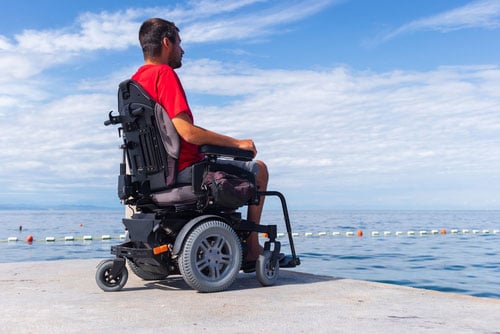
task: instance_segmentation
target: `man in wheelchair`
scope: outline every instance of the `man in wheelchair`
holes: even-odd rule
[[[255,156],[257,152],[254,142],[250,139],[239,140],[204,129],[193,124],[194,119],[188,104],[182,85],[174,70],[182,66],[182,57],[184,52],[180,45],[181,41],[178,28],[172,23],[158,18],[154,18],[143,22],[139,32],[139,40],[142,48],[145,64],[132,76],[132,80],[140,84],[147,93],[166,110],[180,138],[180,150],[178,162],[178,182],[191,182],[191,166],[205,158],[199,153],[198,146],[203,145],[212,145],[249,150]],[[266,165],[261,161],[254,161],[243,163],[235,161],[238,167],[246,169],[256,174],[256,181],[259,191],[266,191],[268,182],[268,173]],[[257,233],[251,233],[248,242],[248,252],[245,261],[249,263],[255,262],[261,252],[258,242]],[[258,205],[249,206],[247,219],[259,224],[264,203],[263,197]]]
[[[267,191],[268,173],[266,165],[261,161],[252,160],[258,152],[252,139],[236,139],[196,126],[182,86],[174,70],[182,65],[183,52],[178,28],[171,22],[155,17],[144,22],[138,32],[145,62],[130,79],[121,83],[118,94],[119,116],[113,116],[111,111],[105,124],[121,124],[119,131],[123,138],[123,162],[120,169],[119,197],[126,204],[135,206],[138,211],[130,218],[122,219],[127,231],[127,241],[111,248],[117,259],[102,261],[96,274],[97,284],[105,291],[117,291],[123,287],[127,279],[126,260],[135,274],[144,279],[162,279],[172,273],[180,272],[188,285],[200,291],[209,292],[224,290],[231,284],[239,270],[247,272],[256,271],[259,281],[264,285],[273,285],[277,277],[279,266],[294,267],[301,263],[295,254],[285,199],[281,193]],[[278,196],[281,200],[292,253],[290,258],[281,254],[275,225],[259,225],[265,196]],[[217,201],[217,189],[226,185],[246,191],[244,203]],[[242,219],[236,208],[248,204],[247,220]],[[269,239],[261,248],[258,238],[258,232],[267,234]],[[126,162],[131,170],[128,174],[125,169]],[[206,183],[209,175],[212,183]]]

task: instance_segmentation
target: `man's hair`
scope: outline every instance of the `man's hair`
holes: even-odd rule
[[[162,48],[162,42],[165,37],[167,37],[171,43],[176,43],[177,36],[176,31],[179,32],[179,30],[174,23],[160,18],[152,18],[145,21],[141,26],[139,32],[139,39],[145,59],[154,59],[160,56]]]

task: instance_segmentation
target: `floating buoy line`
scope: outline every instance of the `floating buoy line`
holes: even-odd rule
[[[100,237],[94,237],[90,235],[85,235],[82,237],[67,236],[58,238],[51,236],[46,237],[42,239],[36,239],[30,235],[26,237],[25,241],[29,243],[38,242],[59,242],[63,241],[64,242],[87,241],[106,241],[114,239],[118,239],[122,240],[125,239],[125,235],[123,234],[118,236],[104,235]],[[13,242],[24,241],[16,237],[10,237],[6,239],[0,239],[0,242]]]
[[[291,236],[300,238],[303,237],[354,237],[356,236],[360,238],[367,236],[375,237],[408,236],[449,235],[500,235],[500,230],[476,229],[453,229],[449,230],[443,229],[399,231],[373,231],[366,233],[363,230],[359,229],[355,231],[338,231],[328,232],[324,231],[320,232],[293,232]],[[69,242],[84,241],[86,242],[97,241],[121,240],[125,239],[125,234],[121,234],[117,236],[107,235],[103,235],[99,237],[94,237],[90,235],[85,235],[81,237],[68,236],[62,237],[58,237],[48,236],[44,238],[36,238],[31,235],[27,236],[24,240],[14,236],[4,239],[0,239],[0,243],[5,242],[15,242],[24,241],[29,243],[38,242],[54,243],[57,242]],[[277,233],[278,238],[287,237],[288,233]],[[259,236],[267,238],[266,234],[262,234]]]
[[[444,229],[422,230],[414,231],[416,230],[404,231],[373,231],[366,233],[360,229],[359,230],[342,232],[337,231],[331,232],[319,232],[315,233],[311,232],[298,233],[296,232],[292,233],[292,237],[325,237],[329,236],[334,237],[339,237],[343,236],[348,237],[353,237],[355,236],[360,237],[369,236],[373,237],[404,236],[416,236],[439,235],[443,235],[450,234],[454,235],[458,234],[467,235],[469,234],[476,235],[500,234],[500,230],[476,229],[454,229],[448,230]],[[278,238],[287,235],[282,233],[278,233]]]

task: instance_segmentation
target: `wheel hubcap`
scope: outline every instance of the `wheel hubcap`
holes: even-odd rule
[[[225,272],[231,262],[233,255],[232,249],[226,239],[220,235],[214,235],[203,239],[197,248],[196,266],[200,273],[201,273],[209,279],[214,280],[219,279]]]

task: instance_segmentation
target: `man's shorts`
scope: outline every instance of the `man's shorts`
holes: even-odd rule
[[[259,167],[256,161],[252,160],[253,161],[226,160],[222,159],[218,159],[216,164],[229,164],[241,168],[250,172],[257,176],[258,171]],[[178,173],[177,178],[177,183],[192,183],[192,166],[191,166],[184,169]]]

